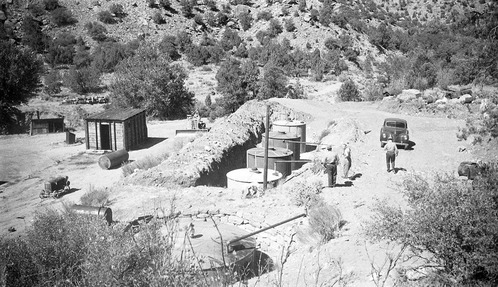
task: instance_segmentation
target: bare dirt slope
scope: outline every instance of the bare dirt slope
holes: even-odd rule
[[[462,120],[421,117],[401,116],[408,121],[411,137],[415,144],[412,150],[401,150],[396,162],[400,171],[396,174],[386,172],[385,157],[379,143],[379,130],[384,118],[397,115],[379,111],[373,103],[331,103],[309,100],[277,99],[278,102],[297,111],[310,114],[314,117],[307,125],[308,140],[314,141],[330,121],[345,118],[355,119],[366,133],[359,142],[351,142],[353,162],[351,171],[356,175],[349,185],[339,177],[339,187],[323,189],[322,195],[328,203],[335,205],[339,208],[346,222],[337,238],[318,248],[316,240],[295,236],[290,249],[291,253],[283,269],[283,286],[305,286],[337,280],[339,264],[345,280],[349,273],[351,286],[374,286],[370,276],[371,262],[381,264],[387,255],[382,245],[366,243],[362,230],[363,223],[370,218],[371,208],[378,199],[387,199],[390,204],[402,204],[402,198],[396,186],[407,172],[422,172],[428,174],[435,172],[454,172],[460,161],[473,159],[468,151],[458,152],[458,147],[466,144],[458,141],[455,135],[458,127],[464,124]],[[243,199],[240,194],[223,188],[199,187],[177,190],[165,188],[134,186],[113,186],[121,177],[121,169],[103,171],[96,165],[99,155],[85,151],[84,145],[66,146],[63,142],[64,134],[42,136],[9,136],[0,138],[1,168],[2,176],[7,176],[8,183],[1,186],[0,203],[0,235],[8,234],[7,229],[12,226],[19,231],[9,234],[14,237],[28,224],[35,211],[48,206],[60,207],[62,202],[77,202],[89,185],[113,187],[111,197],[115,220],[128,221],[140,215],[158,213],[162,210],[168,211],[173,200],[177,210],[187,213],[193,213],[202,210],[218,210],[230,214],[236,214],[255,222],[277,222],[305,211],[292,204],[285,187],[255,199]],[[158,144],[131,153],[131,159],[137,159],[150,154],[157,154],[172,150],[174,130],[184,127],[182,120],[159,123],[149,123],[149,135],[157,139]],[[45,178],[58,173],[67,174],[76,190],[60,199],[39,201],[38,194]],[[271,237],[281,231],[284,236],[262,247],[274,260],[278,267],[281,250],[286,247],[292,230],[287,225],[265,236]],[[272,272],[252,282],[264,286],[276,280],[278,272]],[[320,173],[320,178],[325,182],[325,175]]]

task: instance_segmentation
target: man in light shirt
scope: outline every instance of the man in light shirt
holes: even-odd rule
[[[384,149],[386,152],[386,158],[387,172],[389,172],[393,169],[396,174],[395,163],[395,159],[398,154],[398,150],[396,145],[393,141],[392,136],[391,134],[388,138],[388,141],[384,147]]]

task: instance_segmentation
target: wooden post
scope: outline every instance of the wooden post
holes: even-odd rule
[[[270,107],[271,106],[267,105],[266,116],[265,135],[265,141],[264,160],[264,170],[263,185],[263,189],[266,190],[267,189],[268,169],[268,159],[269,139],[269,117]]]

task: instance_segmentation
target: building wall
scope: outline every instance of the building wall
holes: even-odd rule
[[[110,141],[112,150],[118,150],[123,149],[130,150],[138,147],[138,145],[146,141],[148,136],[146,122],[145,113],[141,113],[128,119],[123,122],[119,121],[97,120],[86,120],[86,137],[87,149],[102,149],[101,144],[101,136],[100,132],[102,124],[108,124],[110,127]]]

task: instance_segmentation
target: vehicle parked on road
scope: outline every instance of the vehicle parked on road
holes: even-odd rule
[[[386,118],[380,131],[380,137],[381,147],[384,147],[388,140],[389,136],[392,136],[393,141],[396,145],[400,145],[404,148],[408,147],[410,143],[409,133],[407,124],[406,120],[399,118]]]

